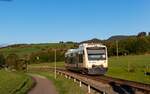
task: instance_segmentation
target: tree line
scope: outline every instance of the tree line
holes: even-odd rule
[[[104,43],[107,47],[108,48],[108,52],[109,56],[115,56],[117,53],[117,44],[118,46],[118,55],[122,55],[137,54],[150,54],[150,35],[146,35],[144,32],[144,35],[142,31],[141,34],[140,32],[137,36],[129,37],[127,38],[122,40],[118,40],[106,42]]]

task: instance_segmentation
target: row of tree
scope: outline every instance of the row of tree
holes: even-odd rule
[[[118,54],[120,55],[135,54],[141,54],[150,53],[150,36],[143,36],[141,37],[130,37],[126,39],[113,41],[109,42],[105,42],[105,44],[106,44],[108,48],[108,52],[109,56],[113,56],[117,54],[117,47],[118,49]]]

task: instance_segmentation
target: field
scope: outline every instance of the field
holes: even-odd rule
[[[109,69],[106,75],[119,78],[124,79],[135,81],[139,82],[146,83],[150,84],[150,75],[146,75],[143,73],[147,70],[148,72],[150,69],[147,69],[149,65],[150,68],[150,55],[135,55],[133,56],[123,56],[116,58],[118,57],[111,57],[109,60]]]
[[[55,63],[54,62],[48,63],[47,62],[45,63],[34,64],[30,64],[29,67],[29,68],[33,68],[35,66],[36,67],[45,66],[50,67],[54,67],[55,65]],[[56,67],[60,68],[64,68],[65,66],[64,62],[56,62]]]
[[[32,82],[31,78],[26,75],[23,73],[10,72],[2,70],[0,70],[0,94],[25,94],[30,87],[32,86]]]

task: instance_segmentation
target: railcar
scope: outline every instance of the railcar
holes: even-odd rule
[[[108,63],[107,48],[106,46],[98,43],[84,43],[78,46],[80,47],[76,49],[69,49],[65,54],[65,65],[66,69],[74,71],[80,72],[84,74],[98,75],[102,75],[106,73],[108,68]]]

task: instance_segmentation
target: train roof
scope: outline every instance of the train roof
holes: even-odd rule
[[[91,47],[95,46],[102,47],[107,47],[101,43],[82,43],[84,44],[80,44],[79,47],[79,48],[86,47]]]
[[[65,54],[67,55],[72,53],[76,53],[81,51],[85,48],[83,47],[96,47],[94,46],[99,47],[106,47],[106,46],[100,43],[82,43],[84,44],[80,44],[79,47],[80,48],[74,49],[69,49]]]

